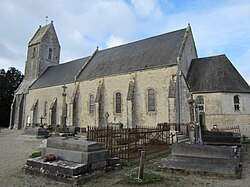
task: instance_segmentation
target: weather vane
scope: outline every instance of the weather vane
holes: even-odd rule
[[[48,22],[48,16],[45,16],[46,26]]]

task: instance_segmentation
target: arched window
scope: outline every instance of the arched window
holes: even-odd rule
[[[117,113],[121,113],[121,94],[122,93],[118,92],[116,93],[115,94],[115,112]]]
[[[156,110],[155,101],[155,90],[153,89],[148,89],[148,91],[147,95],[148,93],[147,97],[148,95],[147,101],[148,99],[148,112],[154,112]]]
[[[94,105],[95,107],[94,102],[94,96],[92,95],[90,95],[89,102],[89,113],[94,113]]]
[[[199,112],[204,112],[204,97],[202,96],[197,96],[196,99],[196,101]]]
[[[32,53],[31,58],[35,58],[36,50],[36,48],[34,46],[32,49]]]
[[[48,116],[47,115],[47,101],[45,101],[44,106],[44,117]]]
[[[52,48],[49,48],[48,59],[51,60],[52,58]]]
[[[233,99],[234,103],[234,110],[236,111],[240,111],[240,99],[238,95],[235,95]]]

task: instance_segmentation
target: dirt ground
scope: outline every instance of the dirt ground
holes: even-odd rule
[[[22,168],[25,164],[26,160],[34,151],[38,150],[42,140],[38,140],[22,136],[23,131],[5,129],[1,129],[0,136],[0,187],[21,187],[25,186],[36,187],[58,187],[71,186],[73,185],[47,179],[47,178],[30,175],[23,172]],[[250,146],[248,146],[248,151],[243,156],[242,179],[231,179],[219,177],[196,174],[172,173],[168,171],[163,171],[159,170],[159,166],[166,160],[167,153],[148,159],[145,163],[145,172],[152,172],[163,177],[162,181],[153,184],[139,185],[137,186],[154,187],[168,186],[179,187],[203,186],[212,187],[246,187],[250,186]],[[123,169],[106,173],[99,177],[91,180],[80,186],[85,187],[100,187],[113,186],[118,187],[135,186],[137,185],[126,185],[121,182],[125,175],[129,175],[131,172],[136,170],[138,163],[134,163],[129,166],[124,166]]]

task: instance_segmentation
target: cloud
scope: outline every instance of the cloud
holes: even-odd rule
[[[132,0],[131,2],[134,7],[134,8],[136,12],[139,16],[146,17],[157,16],[161,14],[160,8],[158,2],[159,1],[153,0]]]
[[[94,0],[90,1],[86,0],[78,0],[74,1],[62,0],[39,0],[35,1],[31,0],[20,1],[12,0],[1,0],[0,22],[2,26],[0,30],[0,62],[1,68],[6,68],[10,66],[18,67],[22,72],[24,69],[28,42],[40,25],[46,25],[45,16],[49,16],[49,21],[53,20],[61,46],[61,63],[90,55],[98,46],[102,49],[113,46],[119,45],[125,42],[130,42],[167,32],[186,27],[188,23],[191,23],[192,28],[199,55],[204,56],[226,53],[230,60],[243,72],[249,64],[247,59],[250,40],[250,25],[249,21],[250,13],[250,1],[239,0],[239,1],[228,0],[222,1],[194,1],[154,0]]]
[[[107,47],[109,48],[114,47],[119,45],[124,44],[124,42],[122,38],[115,36],[111,35],[108,39],[106,43],[107,43]]]
[[[230,45],[237,45],[239,41],[249,40],[250,38],[248,33],[250,29],[249,19],[250,15],[250,2],[245,1],[245,3],[232,1],[227,1],[221,6],[213,6],[210,8],[205,10],[200,7],[195,7],[189,11],[190,6],[186,11],[184,11],[168,15],[167,26],[165,27],[175,29],[181,27],[186,27],[187,23],[191,23],[192,28],[194,32],[195,37],[198,48],[204,50],[204,52],[209,51],[216,51],[221,48],[224,48]]]
[[[133,13],[129,5],[123,1],[116,1],[112,0],[106,1],[94,1],[79,1],[76,5],[76,3],[61,5],[61,11],[64,10],[63,18],[57,15],[55,23],[56,29],[58,32],[60,42],[61,40],[62,52],[61,59],[63,62],[69,59],[69,57],[74,58],[79,58],[90,55],[96,48],[97,45],[102,49],[107,47],[106,41],[110,35],[119,36],[128,40],[130,40],[135,35],[136,27],[136,18]],[[67,8],[63,6],[69,6]]]
[[[249,20],[250,14],[250,1],[229,1],[223,1],[223,3],[214,4],[209,1],[209,5],[207,1],[203,7],[204,1],[198,1],[198,4],[194,4],[191,2],[185,3],[185,8],[182,8],[182,11],[174,11],[167,15],[165,30],[169,29],[173,30],[185,27],[187,26],[187,23],[191,23],[193,33],[197,49],[200,57],[217,55],[220,54],[226,54],[235,66],[243,76],[245,78],[250,81],[250,76],[248,72],[250,71],[250,66],[249,62],[250,56],[249,47],[250,37],[249,33],[250,29],[250,24]]]

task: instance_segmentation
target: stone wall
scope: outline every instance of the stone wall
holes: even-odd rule
[[[104,115],[107,113],[109,114],[108,123],[117,122],[122,122],[126,128],[128,120],[133,122],[132,126],[137,125],[154,126],[158,123],[164,122],[168,122],[168,105],[169,105],[168,101],[169,83],[172,75],[176,73],[176,66],[172,66],[174,67],[163,68],[151,70],[141,71],[134,73],[127,74],[114,76],[111,76],[80,82],[78,103],[79,101],[79,125],[86,127],[87,125],[96,126],[101,125],[106,125],[106,118],[103,117],[102,124],[98,124],[99,122],[95,115]],[[104,110],[102,114],[98,114],[97,107],[93,114],[89,114],[89,99],[90,95],[94,95],[96,97],[99,83],[103,81],[103,110]],[[147,112],[147,90],[152,87],[156,92],[156,112]],[[120,92],[122,97],[121,101],[121,113],[115,113],[115,103],[114,96],[116,92]],[[134,92],[133,101],[127,102],[127,96],[129,87],[129,83],[133,78],[135,82],[135,88]],[[128,116],[128,106],[133,105],[132,114],[131,116]],[[134,119],[129,119],[132,117]]]
[[[192,59],[198,58],[198,57],[194,40],[191,29],[192,28],[188,27],[186,33],[186,34],[184,38],[185,42],[183,44],[182,48],[181,48],[179,53],[180,57],[180,65],[179,70],[182,71],[182,72],[185,78],[187,76],[188,70],[191,63]]]
[[[156,69],[121,75],[112,76],[79,82],[79,87],[76,91],[76,84],[67,84],[67,90],[66,103],[68,104],[67,117],[67,124],[72,126],[73,120],[74,125],[82,127],[93,126],[106,126],[106,118],[99,115],[109,114],[107,123],[119,122],[123,123],[126,128],[128,121],[136,124],[130,124],[130,126],[140,125],[149,126],[155,126],[159,123],[168,122],[175,122],[174,113],[174,101],[169,101],[169,87],[171,76],[176,74],[177,68],[176,66]],[[28,124],[28,117],[30,124],[33,120],[35,124],[40,124],[40,116],[44,117],[43,123],[50,124],[51,118],[49,110],[55,99],[57,100],[56,111],[56,123],[60,124],[61,120],[63,96],[62,95],[62,85],[44,88],[31,90],[27,96],[27,100],[25,114],[25,124]],[[94,113],[90,113],[89,109],[90,95],[94,95],[96,99],[98,88],[101,82],[103,85],[102,94],[103,106],[103,113],[99,113],[98,107],[95,107]],[[155,89],[156,99],[156,112],[147,112],[147,92],[149,88]],[[121,92],[121,113],[116,113],[114,96],[116,92]],[[129,87],[129,83],[133,78],[135,82],[135,86],[133,100],[128,101],[127,98]],[[78,99],[75,107],[71,106],[71,102],[74,101],[74,97]],[[128,107],[132,108],[132,114],[128,115],[129,112]],[[77,116],[73,119],[73,108]],[[47,115],[45,115],[45,104],[46,106],[46,111]],[[74,119],[78,119],[75,123]],[[32,106],[35,109],[32,111]],[[103,120],[98,120],[99,117]],[[37,102],[36,106],[33,105]],[[172,111],[170,115],[169,111]]]
[[[48,29],[48,30],[44,35],[42,38],[41,42],[31,45],[28,46],[27,57],[27,59],[25,67],[25,80],[31,80],[36,78],[43,73],[44,70],[49,66],[59,64],[60,56],[60,45],[53,25],[51,25]],[[50,47],[52,50],[52,56],[51,60],[48,59],[49,49]]]
[[[44,36],[42,41],[40,45],[40,59],[41,61],[39,65],[39,70],[38,75],[41,75],[45,69],[49,66],[59,64],[60,56],[60,46],[55,30],[51,25],[48,31]],[[48,59],[49,52],[49,48],[53,49],[52,50],[52,52],[51,59]]]
[[[27,80],[31,80],[37,77],[37,73],[38,65],[40,61],[40,59],[39,58],[35,58],[35,57],[40,55],[39,50],[40,52],[40,45],[36,44],[38,45],[36,45],[29,47],[28,48],[27,54],[27,58],[25,66],[25,75],[24,79]],[[31,51],[36,50],[36,52],[35,56],[33,56],[33,52]]]
[[[138,125],[153,126],[154,126],[158,123],[169,122],[169,106],[173,106],[173,102],[169,104],[169,98],[168,100],[169,95],[170,79],[171,81],[173,75],[176,75],[177,71],[177,66],[172,66],[172,67],[146,71],[137,72],[136,79],[136,100],[135,109],[137,112],[137,118],[136,120]],[[147,91],[150,87],[151,88],[155,89],[156,93],[156,112],[147,112]]]
[[[180,90],[180,123],[182,124],[186,124],[190,122],[191,121],[190,116],[190,106],[188,102],[189,99],[191,99],[191,92],[190,94],[189,89],[186,82],[184,78],[184,76],[183,74],[180,78],[180,82],[179,86]]]
[[[212,125],[217,125],[219,128],[224,127],[239,125],[240,127],[241,134],[250,137],[250,105],[249,107],[250,99],[250,94],[244,93],[203,93],[201,94],[193,94],[193,98],[195,99],[198,95],[200,95],[204,97],[205,109],[205,116],[206,126],[208,130],[212,128],[214,126]],[[233,99],[234,95],[239,95],[240,99],[240,111],[236,111],[234,110],[234,106]]]
[[[57,111],[56,118],[56,124],[60,124],[61,120],[62,110],[62,105],[63,101],[62,92],[63,92],[62,85],[58,85],[60,86],[56,86],[50,87],[31,90],[30,89],[29,93],[26,98],[25,117],[25,126],[28,122],[28,118],[30,118],[30,122],[31,124],[33,120],[35,124],[40,124],[40,116],[44,117],[43,122],[44,123],[49,124],[49,123],[51,116],[49,116],[50,111],[49,111],[54,100],[57,99],[56,110]],[[66,102],[68,106],[67,109],[67,124],[69,124],[69,120],[70,107],[70,103],[71,99],[74,94],[73,93],[75,87],[74,83],[70,84],[67,84],[67,91]],[[32,112],[32,108],[34,104],[37,100],[37,105],[35,111],[37,112],[33,113]],[[45,102],[47,102],[46,107],[46,112],[45,109]],[[33,116],[34,114],[34,119],[32,120]],[[48,115],[45,115],[45,111],[46,113]]]
[[[190,111],[188,103],[188,99],[192,98],[191,97],[188,86],[185,80],[187,76],[188,70],[192,59],[198,58],[194,40],[190,26],[188,26],[185,36],[184,35],[184,40],[179,52],[179,59],[177,59],[177,63],[179,63],[178,73],[175,75],[177,76],[176,87],[177,92],[176,97],[176,105],[175,103],[176,109],[176,122],[179,123],[189,123],[190,121]]]

